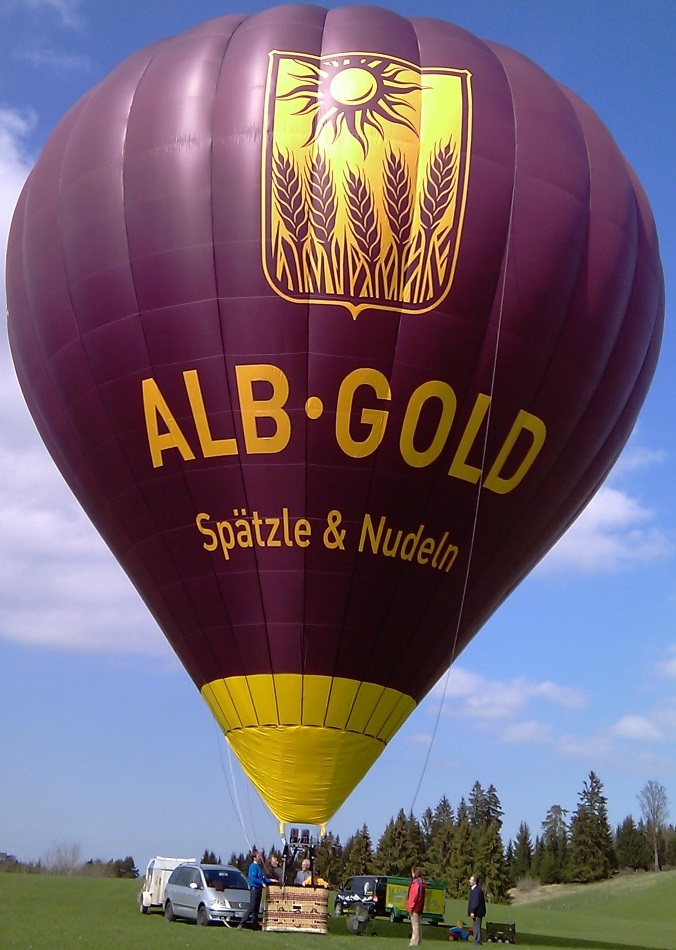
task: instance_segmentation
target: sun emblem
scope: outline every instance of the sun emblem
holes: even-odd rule
[[[411,72],[395,62],[361,56],[348,56],[324,61],[320,64],[302,63],[303,72],[290,74],[299,85],[278,98],[301,101],[295,114],[312,116],[310,133],[305,145],[318,139],[325,128],[331,128],[334,142],[344,127],[359,143],[365,156],[368,151],[367,127],[385,138],[384,121],[407,127],[417,137],[418,131],[411,118],[417,111],[412,97],[419,96],[422,87],[419,81],[411,80]]]

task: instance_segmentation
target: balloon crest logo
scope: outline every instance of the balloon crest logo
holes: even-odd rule
[[[346,53],[325,58],[275,51],[269,55],[263,147],[263,265],[268,282],[282,298],[301,303],[312,300],[346,307],[355,319],[367,308],[420,314],[435,308],[451,289],[459,250],[469,177],[471,133],[471,75],[465,70],[420,68],[409,62],[370,53]]]

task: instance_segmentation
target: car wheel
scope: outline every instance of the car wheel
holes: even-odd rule
[[[392,910],[390,914],[390,922],[394,924],[398,922],[399,918],[395,910]]]
[[[341,902],[336,901],[334,907],[334,916],[339,917],[343,915],[343,906]]]
[[[208,911],[204,905],[200,905],[197,911],[197,915],[196,922],[199,926],[208,926],[210,922]]]
[[[171,922],[176,920],[171,902],[169,900],[165,903],[164,912],[164,916],[167,921]]]

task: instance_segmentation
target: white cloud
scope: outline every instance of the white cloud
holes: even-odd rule
[[[635,715],[625,715],[611,728],[611,734],[620,738],[628,739],[645,742],[658,741],[663,738],[663,734],[656,724],[645,716]]]
[[[676,678],[676,644],[669,649],[668,653],[670,654],[668,658],[658,664],[658,669],[660,673],[668,678]]]
[[[550,727],[533,720],[514,723],[509,725],[501,732],[501,740],[507,743],[535,745],[534,744],[542,745],[551,743],[552,739],[552,731]]]
[[[0,637],[31,646],[72,649],[92,652],[141,653],[168,656],[172,653],[143,604],[70,493],[40,441],[25,406],[12,368],[5,333],[0,338],[0,567]],[[22,145],[34,121],[33,115],[0,109],[0,240],[5,247],[11,218],[20,191],[32,164]]]
[[[584,693],[576,688],[558,685],[549,681],[533,683],[524,677],[517,677],[507,681],[490,680],[482,675],[467,670],[455,664],[448,675],[437,684],[432,693],[439,698],[445,692],[443,713],[483,720],[501,721],[513,719],[520,714],[533,702],[544,701],[552,705],[567,709],[579,709],[586,705],[587,699]]]
[[[610,572],[626,568],[638,563],[650,563],[665,557],[671,552],[673,545],[663,531],[654,525],[655,512],[643,506],[640,501],[624,492],[606,485],[601,488],[577,520],[543,560],[537,570],[546,571],[575,569],[587,573]]]
[[[0,636],[25,645],[95,652],[169,654],[169,649],[147,610],[79,507],[37,441],[35,447],[12,449],[0,444],[0,590],[4,591],[0,605]]]
[[[22,143],[36,123],[36,116],[31,112],[21,112],[0,107],[0,231],[3,247],[5,246],[11,217],[22,186],[32,165],[31,158],[26,153]]]
[[[69,28],[80,28],[82,24],[82,18],[81,14],[82,0],[5,0],[5,7],[7,11],[32,12],[37,18],[45,15],[54,14],[62,25]]]
[[[35,38],[30,45],[13,51],[12,55],[16,59],[25,61],[35,69],[45,69],[55,72],[67,72],[88,71],[92,66],[91,58],[85,54],[69,53],[62,50],[54,49],[43,40]]]
[[[630,441],[618,460],[611,473],[610,478],[613,480],[623,475],[643,470],[666,460],[667,456],[665,452],[650,449],[644,446],[636,445],[630,439]]]
[[[432,744],[432,735],[428,733],[415,733],[415,734],[407,736],[404,743],[409,746],[416,746],[425,748],[429,748]]]
[[[568,757],[579,758],[592,763],[606,764],[613,760],[614,743],[610,737],[602,735],[576,736],[567,734],[559,737],[556,741],[556,748],[559,753]]]

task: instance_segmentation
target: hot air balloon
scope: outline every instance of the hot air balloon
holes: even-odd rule
[[[9,335],[18,377],[36,425],[63,476],[132,581],[210,707],[246,772],[280,822],[326,823],[441,674],[586,505],[612,466],[630,433],[656,367],[663,316],[663,281],[654,224],[644,193],[606,128],[587,106],[522,55],[436,19],[408,19],[382,8],[288,5],[250,16],[222,16],[135,53],[73,106],[51,135],[23,190],[12,223],[7,262]]]

